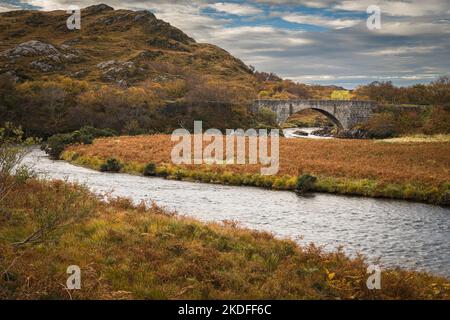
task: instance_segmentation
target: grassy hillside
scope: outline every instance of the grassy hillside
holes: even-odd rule
[[[162,82],[188,74],[192,75],[199,74],[217,79],[249,83],[254,81],[251,70],[242,62],[216,46],[198,43],[180,30],[157,18],[148,11],[115,10],[107,5],[95,5],[81,10],[81,30],[69,30],[66,26],[66,21],[69,15],[64,11],[41,12],[37,11],[17,11],[0,13],[0,53],[0,73],[9,72],[20,78],[36,80],[44,76],[65,75],[93,82],[134,84],[140,81],[147,80]],[[37,52],[20,50],[22,44],[34,45],[29,41],[37,41],[50,46]]]

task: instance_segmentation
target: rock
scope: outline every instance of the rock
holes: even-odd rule
[[[324,137],[333,137],[335,133],[335,131],[334,127],[332,127],[328,126],[330,127],[325,127],[311,132],[312,135]]]
[[[53,45],[49,44],[36,40],[32,40],[25,42],[18,45],[12,49],[7,50],[2,53],[2,55],[11,58],[29,56],[38,56],[55,54],[59,54],[59,52]]]
[[[52,71],[57,68],[54,66],[48,63],[41,61],[34,61],[30,63],[30,66],[35,69],[37,69],[43,72],[47,72]]]
[[[116,61],[114,60],[108,60],[110,61],[105,61],[97,64],[97,67],[101,69],[104,69],[112,65],[116,64]]]
[[[76,78],[82,78],[84,77],[89,73],[85,70],[79,70],[81,71],[74,72],[69,75],[73,77]]]
[[[306,136],[310,135],[308,133],[301,130],[297,130],[295,131],[291,134],[302,136]]]
[[[343,130],[339,132],[338,132],[337,136],[338,138],[353,139],[367,139],[371,138],[369,132],[365,130],[361,129],[352,129],[348,130]]]
[[[145,74],[145,70],[142,68],[137,66],[133,61],[119,62],[113,60],[97,63],[97,67],[104,70],[101,77],[103,81],[112,82],[116,82],[127,83],[131,78],[143,76]]]

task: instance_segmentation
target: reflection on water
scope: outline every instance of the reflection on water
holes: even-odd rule
[[[328,251],[344,244],[345,251],[352,255],[359,251],[373,260],[379,257],[383,265],[398,266],[405,268],[428,271],[450,277],[450,210],[442,207],[410,202],[319,194],[308,197],[299,197],[294,192],[274,191],[248,187],[236,187],[176,181],[121,174],[102,173],[79,167],[60,161],[51,161],[43,152],[36,150],[25,161],[35,163],[36,169],[49,178],[55,178],[84,183],[97,193],[102,194],[112,191],[114,195],[131,197],[135,202],[146,201],[154,201],[158,204],[181,214],[194,217],[206,221],[237,220],[243,226],[255,229],[268,230],[280,237],[289,237],[300,243],[314,243],[325,246]]]

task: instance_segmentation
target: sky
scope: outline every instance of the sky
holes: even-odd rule
[[[376,81],[390,81],[401,86],[430,82],[443,75],[450,75],[450,0],[305,0],[249,0],[245,1],[183,0],[130,0],[126,1],[112,0],[95,1],[87,0],[76,1],[68,0],[0,0],[0,12],[21,9],[32,9],[45,10],[66,9],[71,5],[77,5],[82,8],[91,4],[105,3],[117,9],[149,10],[162,19],[179,28],[199,42],[212,43],[225,49],[259,71],[272,72],[297,82],[313,84],[332,84],[350,88]],[[380,7],[381,24],[379,29],[369,29],[366,22],[370,15],[366,10],[373,5]]]

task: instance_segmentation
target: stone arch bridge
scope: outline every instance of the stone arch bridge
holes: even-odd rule
[[[257,111],[263,108],[267,108],[275,112],[277,116],[277,122],[280,124],[284,123],[290,116],[302,110],[311,109],[318,111],[326,116],[341,129],[347,130],[351,128],[355,125],[366,121],[370,118],[377,106],[374,101],[335,100],[256,100],[252,107],[252,111]]]

